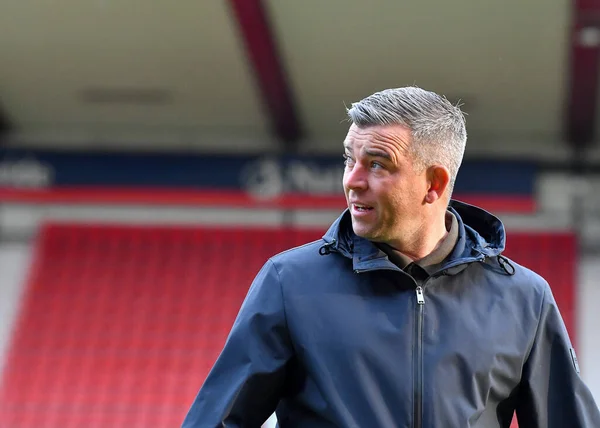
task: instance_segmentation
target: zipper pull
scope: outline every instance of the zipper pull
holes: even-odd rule
[[[421,305],[423,305],[425,302],[424,298],[423,289],[421,286],[417,286],[416,291],[417,303]]]

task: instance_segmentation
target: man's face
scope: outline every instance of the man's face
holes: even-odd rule
[[[406,128],[398,125],[368,127],[363,129],[352,124],[344,142],[346,162],[343,180],[345,194],[351,215],[353,228],[356,235],[373,241],[386,243],[398,248],[413,238],[424,225],[425,199],[428,187],[428,183],[426,171],[421,172],[415,171],[411,155],[408,150],[411,143],[410,131]]]

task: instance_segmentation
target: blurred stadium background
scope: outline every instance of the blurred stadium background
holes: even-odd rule
[[[380,89],[416,84],[462,102],[468,117],[469,143],[454,197],[485,207],[502,217],[508,228],[508,255],[546,276],[553,289],[578,352],[582,375],[600,401],[600,337],[596,307],[600,296],[600,117],[599,100],[600,4],[598,0],[417,2],[317,0],[144,1],[2,0],[0,14],[0,428],[178,427],[223,343],[250,282],[266,258],[286,248],[320,237],[331,221],[343,210],[341,144],[346,131],[345,106]]]

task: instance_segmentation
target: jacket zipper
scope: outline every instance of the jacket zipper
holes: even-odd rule
[[[423,329],[424,307],[425,299],[424,301],[423,286],[416,286],[416,299],[417,303],[416,314],[416,351],[414,374],[414,428],[421,428],[422,424],[423,402],[423,353],[422,349],[423,345]]]

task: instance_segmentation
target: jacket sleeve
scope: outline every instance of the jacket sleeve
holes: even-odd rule
[[[199,391],[183,423],[182,428],[237,427],[260,427],[274,411],[278,403],[284,385],[286,363],[291,359],[293,351],[286,325],[281,286],[278,273],[270,259],[262,268],[254,280],[242,305],[221,353]]]
[[[600,427],[600,412],[590,391],[580,377],[578,364],[572,345],[562,318],[549,286],[545,284],[544,296],[537,330],[532,348],[524,367],[519,396],[516,405],[516,412],[520,428],[583,428]]]

